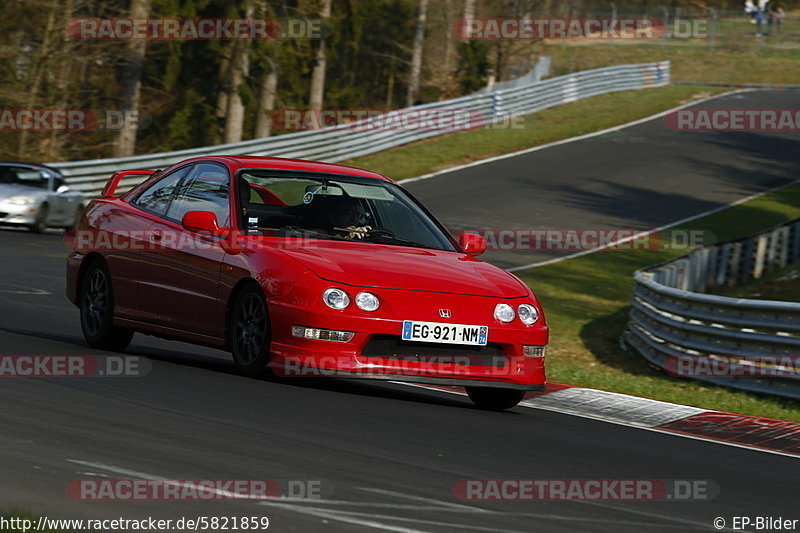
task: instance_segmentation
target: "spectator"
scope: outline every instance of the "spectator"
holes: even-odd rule
[[[783,7],[778,7],[775,12],[774,15],[775,24],[777,33],[782,33],[782,24],[785,18],[785,13]]]

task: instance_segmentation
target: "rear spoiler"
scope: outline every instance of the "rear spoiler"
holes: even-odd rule
[[[142,170],[128,170],[124,171],[118,171],[113,174],[105,186],[100,196],[104,198],[112,198],[121,180],[124,178],[135,175],[150,176],[156,173],[158,171]]]

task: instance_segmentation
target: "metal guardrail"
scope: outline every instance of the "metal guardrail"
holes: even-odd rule
[[[164,168],[186,158],[213,154],[266,156],[310,159],[328,162],[336,162],[366,155],[449,132],[445,130],[389,130],[370,127],[355,128],[347,124],[329,128],[292,133],[229,144],[202,147],[177,151],[111,159],[101,159],[47,164],[62,171],[71,187],[91,195],[98,194],[109,177],[114,171]],[[622,65],[584,71],[549,79],[522,87],[502,90],[417,106],[399,112],[434,110],[466,110],[484,117],[483,122],[497,122],[513,116],[528,114],[573,101],[611,92],[662,86],[670,82],[670,61],[653,63]],[[123,179],[119,190],[124,190],[137,184],[142,178]],[[379,123],[381,117],[375,117],[372,123]]]
[[[634,349],[650,362],[675,374],[746,390],[800,399],[800,374],[773,364],[783,356],[800,356],[800,303],[723,297],[704,293],[708,288],[735,285],[759,278],[769,272],[783,268],[800,258],[800,218],[759,234],[698,249],[682,257],[636,272],[629,324],[621,339],[624,345]],[[707,358],[706,363],[713,363],[714,371],[697,374],[676,372],[680,360],[698,363],[700,358]],[[765,363],[763,356],[773,357],[774,361]],[[698,368],[695,363],[685,368]]]

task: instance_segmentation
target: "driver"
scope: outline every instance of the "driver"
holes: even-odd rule
[[[343,238],[354,239],[363,239],[372,228],[368,223],[368,214],[364,209],[360,201],[350,196],[342,196],[340,197],[329,197],[330,204],[327,211],[328,230],[332,235]]]

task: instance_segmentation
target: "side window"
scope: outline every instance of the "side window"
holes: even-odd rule
[[[178,170],[166,176],[158,181],[141,193],[133,203],[144,210],[164,216],[169,206],[175,190],[181,180],[194,166],[190,165]]]
[[[0,168],[0,183],[23,185],[38,188],[47,189],[49,182],[47,176],[44,172],[34,168],[8,166]]]
[[[215,213],[221,226],[227,226],[229,215],[229,179],[227,169],[220,165],[208,163],[201,163],[196,165],[194,169],[185,181],[180,186],[176,193],[175,199],[170,206],[167,212],[167,218],[177,221],[181,221],[184,215],[191,211],[210,211]]]

